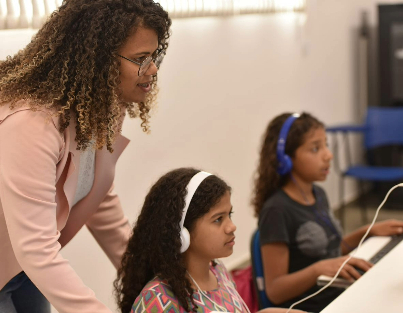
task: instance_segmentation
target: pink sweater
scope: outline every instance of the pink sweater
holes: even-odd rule
[[[68,128],[61,134],[58,130],[58,120],[47,110],[32,111],[23,103],[15,109],[10,110],[8,104],[0,105],[0,289],[13,277],[23,270],[56,309],[61,313],[110,313],[111,311],[95,297],[94,292],[86,286],[59,252],[62,247],[67,244],[85,224],[88,228],[114,265],[118,267],[130,233],[130,227],[127,219],[124,215],[117,195],[113,193],[113,183],[116,161],[130,140],[118,134],[114,144],[114,152],[110,153],[105,149],[96,152],[94,185],[88,194],[72,208],[77,182],[80,153],[76,149],[74,117]]]

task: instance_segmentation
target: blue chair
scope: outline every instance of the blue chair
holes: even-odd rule
[[[336,138],[333,141],[333,151],[335,156],[334,161],[336,169],[341,175],[339,191],[340,197],[340,221],[344,223],[345,208],[344,199],[344,177],[351,177],[359,180],[360,191],[363,195],[363,181],[380,182],[391,182],[403,180],[403,167],[384,166],[356,165],[351,165],[351,158],[348,133],[362,133],[364,136],[364,147],[367,152],[371,149],[386,146],[403,146],[403,108],[387,107],[369,107],[367,113],[366,121],[364,125],[357,126],[349,125],[329,127],[325,130],[330,133],[336,134]],[[338,158],[338,143],[337,134],[341,133],[344,143],[346,154],[347,169],[341,171]],[[365,201],[361,196],[363,202],[362,205],[362,216],[363,222],[367,222],[367,211]],[[371,155],[367,155],[368,163],[372,163]]]
[[[265,291],[264,276],[263,265],[261,256],[260,241],[260,235],[259,230],[256,230],[252,236],[250,248],[251,252],[251,260],[252,264],[253,280],[256,291],[257,291],[259,308],[260,309],[268,308],[273,306],[267,296]]]

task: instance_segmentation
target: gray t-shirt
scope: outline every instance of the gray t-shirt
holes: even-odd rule
[[[259,217],[259,221],[260,239],[261,245],[277,242],[287,243],[289,250],[289,274],[298,271],[320,260],[337,257],[341,256],[340,246],[342,235],[341,227],[335,219],[330,211],[326,195],[323,189],[314,184],[313,191],[316,199],[315,204],[307,206],[299,203],[291,199],[283,190],[279,190],[265,202]],[[344,290],[330,287],[317,295],[294,308],[312,312],[319,312],[338,296]],[[315,286],[308,291],[300,296],[281,304],[275,306],[288,307],[295,302],[319,290],[319,286]]]

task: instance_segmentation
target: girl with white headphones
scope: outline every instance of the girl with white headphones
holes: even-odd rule
[[[223,264],[216,259],[231,256],[235,242],[235,226],[232,221],[231,188],[219,177],[190,168],[181,168],[172,171],[160,178],[152,187],[146,198],[124,256],[115,284],[118,305],[122,313],[137,312],[250,312],[238,293],[230,275]],[[263,310],[268,313],[286,312],[286,309],[272,309]]]

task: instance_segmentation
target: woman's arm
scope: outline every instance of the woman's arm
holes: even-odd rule
[[[382,221],[375,224],[370,231],[369,236],[389,236],[401,234],[403,233],[403,221],[395,220],[391,219],[391,220]],[[361,239],[369,228],[369,225],[365,225],[353,232],[343,238],[344,242],[348,245],[341,244],[342,255],[344,255],[352,251],[350,251],[349,247],[353,248],[357,247]]]
[[[334,276],[337,272],[341,265],[347,258],[347,256],[337,258],[322,260],[294,273],[288,274],[289,260],[289,251],[288,246],[284,243],[272,243],[261,246],[261,248],[264,270],[264,276],[266,293],[269,299],[275,304],[279,304],[292,299],[300,295],[308,290],[316,284],[317,277],[321,275]],[[361,276],[354,267],[358,267],[366,271],[371,267],[371,264],[361,259],[352,258],[344,267],[339,276],[351,281],[357,279]]]
[[[61,247],[58,241],[60,233],[57,227],[56,214],[57,210],[56,195],[56,168],[63,146],[63,139],[57,128],[53,123],[50,115],[42,111],[24,110],[11,115],[2,121],[0,125],[0,197],[9,236],[16,259],[21,267],[32,281],[56,309],[61,313],[91,312],[104,313],[111,313],[109,309],[96,298],[92,290],[85,285],[72,268],[67,260],[63,258],[59,252]]]
[[[131,229],[127,218],[124,214],[117,194],[113,190],[113,184],[108,193],[96,212],[88,221],[86,224],[89,230],[116,268],[120,268],[121,259],[124,252],[125,252],[131,231]]]

